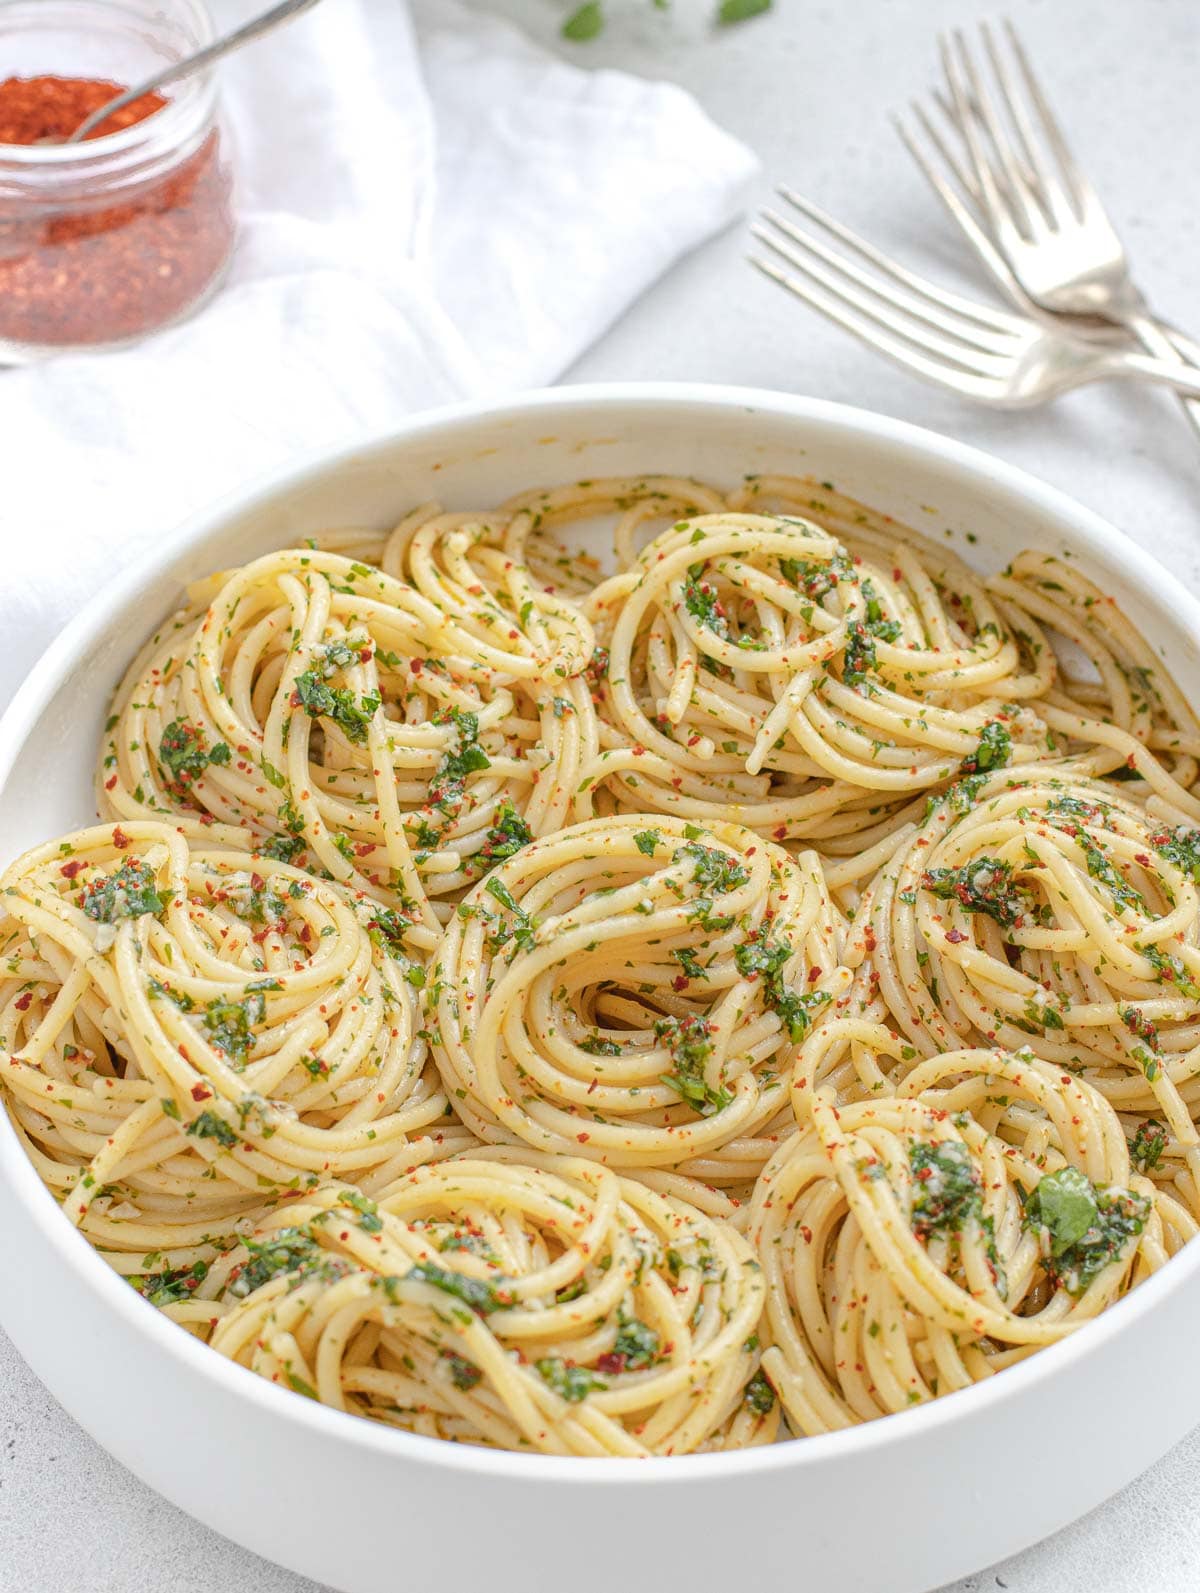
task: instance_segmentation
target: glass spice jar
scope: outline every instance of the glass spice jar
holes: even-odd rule
[[[121,346],[183,318],[203,303],[222,278],[234,241],[230,143],[219,123],[213,74],[201,72],[137,101],[78,145],[34,141],[44,136],[64,138],[94,109],[165,64],[211,42],[214,25],[202,0],[11,0],[0,6],[0,364],[18,364],[73,350]]]

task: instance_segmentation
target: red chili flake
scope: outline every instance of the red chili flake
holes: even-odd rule
[[[17,1010],[26,1011],[30,1007],[32,999],[32,991],[27,991],[18,998],[14,1004]]]
[[[127,849],[133,842],[120,827],[117,826],[113,828],[112,837],[113,845],[119,850]]]
[[[586,1132],[582,1132],[576,1136],[578,1143],[584,1143],[588,1142],[590,1138],[590,1134]]]
[[[114,773],[105,783],[105,789],[110,791],[115,788],[118,781],[118,776]]]
[[[809,972],[807,978],[809,983],[813,983],[817,982],[821,975],[821,971],[819,967],[812,967]]]
[[[202,1084],[198,1084],[192,1087],[191,1092],[193,1100],[200,1102],[210,1097],[212,1092]]]
[[[965,942],[968,938],[967,934],[956,928],[952,928],[947,933],[945,937],[948,942],[955,944]]]
[[[54,347],[110,343],[139,335],[171,322],[203,296],[229,255],[234,229],[228,175],[215,131],[196,150],[158,176],[149,177],[123,202],[54,210],[43,205],[7,206],[0,222],[0,339]],[[124,85],[105,80],[44,75],[0,80],[0,145],[33,145],[45,139],[61,142],[88,116],[124,91]],[[164,96],[148,93],[104,121],[88,138],[102,138],[144,120],[168,104]]]
[[[76,859],[62,865],[60,872],[67,880],[73,880],[76,876],[86,865],[84,861]]]
[[[414,658],[410,660],[410,671],[415,675],[420,675],[424,667],[424,661],[418,658]]]
[[[620,1375],[625,1369],[627,1357],[624,1353],[610,1352],[598,1357],[596,1364],[597,1370],[604,1375]]]

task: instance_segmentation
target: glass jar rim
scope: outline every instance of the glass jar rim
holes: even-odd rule
[[[76,170],[91,163],[104,166],[127,155],[139,155],[150,142],[170,144],[185,141],[193,129],[211,118],[216,98],[216,67],[210,66],[199,70],[173,85],[164,105],[150,115],[113,132],[73,144],[20,144],[0,143],[0,161],[10,168],[53,170],[71,166]],[[173,7],[186,13],[195,37],[186,54],[207,46],[216,36],[215,22],[205,0],[173,0]],[[117,14],[125,10],[117,0],[93,0],[93,4]],[[0,4],[0,22],[19,9],[20,0],[11,5]],[[161,16],[172,8],[164,7]]]

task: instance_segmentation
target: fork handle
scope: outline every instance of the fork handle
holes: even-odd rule
[[[1159,359],[1177,362],[1181,367],[1195,369],[1185,354],[1193,352],[1197,346],[1182,336],[1174,339],[1152,315],[1135,311],[1126,321],[1129,330],[1149,353]],[[1200,398],[1187,398],[1180,392],[1178,396],[1185,415],[1195,435],[1200,439]]]
[[[1173,388],[1179,397],[1191,401],[1200,400],[1200,368],[1182,361],[1173,351],[1170,359],[1164,359],[1144,353],[1114,350],[1106,350],[1095,357],[1084,380],[1130,379],[1152,383]]]

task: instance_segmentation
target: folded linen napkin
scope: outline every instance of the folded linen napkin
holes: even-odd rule
[[[70,357],[0,374],[0,569],[10,633],[0,655],[0,705],[6,702],[41,649],[106,578],[206,501],[263,472],[387,429],[408,413],[437,403],[553,381],[668,265],[735,217],[755,165],[750,152],[713,126],[683,91],[614,72],[580,70],[552,59],[505,23],[450,0],[330,0],[225,65],[224,98],[239,153],[241,237],[231,274],[221,292],[193,319],[120,353]],[[216,0],[219,27],[261,9],[261,0]]]

